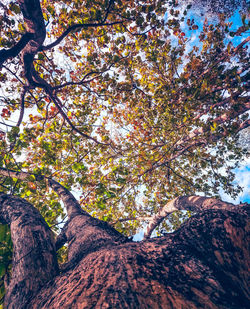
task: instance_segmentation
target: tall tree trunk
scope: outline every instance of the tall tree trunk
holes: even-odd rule
[[[69,245],[69,260],[58,274],[54,246],[49,229],[39,213],[28,203],[21,199],[1,194],[0,207],[0,221],[10,223],[14,249],[13,276],[5,300],[5,308],[151,308],[247,308],[249,303],[248,281],[249,277],[249,244],[248,207],[235,207],[233,211],[222,209],[205,210],[190,219],[177,231],[164,237],[149,239],[137,243],[130,241],[107,224],[91,217],[84,212],[77,213],[73,212],[71,217],[57,241],[57,248],[67,241]]]

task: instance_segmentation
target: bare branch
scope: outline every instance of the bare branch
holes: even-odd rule
[[[111,63],[105,70],[101,71],[91,71],[85,74],[82,79],[78,82],[67,82],[63,84],[53,87],[53,91],[54,90],[58,91],[60,89],[70,85],[81,85],[86,84],[101,76],[106,72],[110,70],[111,68],[115,63]],[[90,79],[85,79],[95,74],[96,74],[96,76],[95,76]],[[128,57],[123,57],[118,60],[119,61],[123,59]]]

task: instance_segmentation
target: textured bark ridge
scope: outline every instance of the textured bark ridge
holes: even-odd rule
[[[49,229],[39,213],[28,203],[21,199],[5,195],[0,195],[0,221],[10,223],[14,247],[14,255],[13,276],[5,300],[5,308],[47,308],[187,308],[248,308],[249,300],[248,284],[249,280],[249,242],[248,207],[236,207],[232,210],[220,209],[206,209],[191,218],[177,231],[164,237],[150,239],[137,243],[130,241],[104,222],[93,218],[84,212],[73,212],[69,221],[57,241],[58,248],[66,241],[69,245],[69,260],[58,274],[54,245],[51,239]],[[75,203],[72,195],[68,202]]]
[[[54,242],[51,231],[45,221],[37,210],[33,206],[23,199],[12,196],[5,195],[0,193],[0,222],[9,224],[11,229],[11,235],[13,246],[12,277],[5,298],[5,307],[9,309],[26,308],[28,302],[32,299],[45,283],[54,278],[58,273],[58,267]]]
[[[100,248],[84,256],[76,266],[57,277],[43,289],[31,303],[29,308],[226,308],[247,308],[249,303],[248,297],[249,293],[248,288],[249,255],[247,235],[247,215],[240,213],[234,213],[224,210],[208,210],[203,213],[192,218],[178,231],[165,237],[149,240],[139,243],[112,244]]]

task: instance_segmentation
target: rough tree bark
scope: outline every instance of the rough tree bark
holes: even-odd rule
[[[29,300],[36,295],[37,291],[48,281],[53,279],[57,275],[59,270],[56,256],[55,245],[52,237],[52,233],[45,221],[37,210],[26,201],[16,197],[0,193],[0,222],[9,224],[11,231],[11,236],[13,244],[12,278],[6,292],[5,301],[6,308],[26,308]]]
[[[217,206],[224,209],[217,209],[215,199],[211,205],[215,209],[208,209],[212,199],[193,197],[175,201],[175,205],[189,208],[195,205],[204,209],[190,219],[177,231],[166,236],[142,241],[137,243],[128,239],[106,223],[92,217],[82,210],[70,192],[55,181],[50,180],[50,185],[63,200],[69,215],[69,220],[54,244],[49,228],[37,210],[25,200],[10,195],[0,194],[0,222],[10,224],[14,248],[12,276],[5,299],[5,308],[162,308],[247,308],[249,303],[248,277],[249,265],[249,245],[248,206],[237,206],[217,201]],[[67,241],[69,249],[68,261],[59,271],[56,257],[56,249],[60,248]],[[19,173],[20,178],[26,174]]]

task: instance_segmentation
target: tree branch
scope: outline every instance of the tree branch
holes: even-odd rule
[[[59,44],[69,33],[77,29],[93,27],[108,26],[110,26],[123,23],[120,21],[109,23],[105,23],[107,19],[110,12],[110,10],[115,1],[114,0],[110,0],[103,19],[100,23],[93,23],[83,24],[79,23],[71,26],[65,31],[64,31],[60,37],[56,39],[56,41],[46,46],[42,46],[41,49],[42,50],[47,50],[52,48]]]
[[[49,95],[51,99],[57,108],[59,112],[63,118],[69,125],[72,129],[72,130],[76,132],[83,137],[93,141],[97,144],[100,145],[108,146],[111,144],[109,143],[104,143],[100,142],[95,138],[91,136],[84,133],[78,129],[76,127],[67,116],[63,110],[62,107],[62,105],[59,99],[53,92],[51,88],[52,87],[43,87],[48,95]]]
[[[50,178],[46,178],[48,179],[49,186],[56,192],[63,202],[67,210],[67,215],[68,213],[69,220],[76,215],[82,214],[80,215],[90,216],[87,212],[82,209],[80,205],[75,198],[71,192],[59,183],[56,181]]]
[[[237,107],[237,111],[236,109],[230,109],[230,110],[214,119],[208,119],[207,122],[212,121],[218,124],[222,124],[226,122],[236,118],[237,116],[241,115],[246,112],[250,109],[250,102],[248,101],[241,104]],[[191,132],[185,137],[176,143],[176,147],[182,145],[186,142],[206,132],[206,129],[203,127],[199,127],[201,128],[196,129]],[[210,134],[211,138],[215,139],[215,135],[217,140],[221,137],[223,137],[223,133],[222,136],[221,136],[217,134]],[[246,97],[247,101],[250,97]],[[241,127],[239,124],[239,129],[241,129]]]
[[[116,225],[119,222],[134,221],[148,221],[153,217],[151,216],[140,216],[138,217],[131,217],[118,219],[109,223],[112,226]]]
[[[14,252],[12,266],[12,277],[5,296],[5,308],[17,308],[11,304],[18,304],[18,308],[23,308],[27,308],[27,303],[36,295],[43,285],[54,278],[58,272],[58,266],[54,242],[51,231],[40,213],[33,206],[23,199],[10,195],[0,193],[0,223],[6,223],[10,226]]]
[[[63,33],[63,34],[52,43],[48,45],[40,47],[39,51],[45,51],[50,49],[56,46],[71,32],[75,30],[80,28],[81,29],[93,27],[114,26],[112,25],[122,24],[122,21],[116,21],[118,22],[106,23],[102,23],[104,22],[98,23],[79,24],[75,24],[71,26],[66,30]]]
[[[20,113],[18,121],[16,125],[18,128],[21,124],[23,119],[24,114],[25,102],[25,98],[26,92],[29,90],[26,88],[24,88],[21,94],[21,98],[20,107],[21,105]]]
[[[21,38],[18,43],[14,45],[14,46],[7,50],[5,49],[0,50],[0,69],[1,69],[4,62],[9,59],[12,58],[16,57],[23,49],[27,44],[33,37],[33,33],[25,33]]]
[[[101,71],[91,71],[85,74],[81,80],[77,82],[67,82],[63,84],[56,86],[53,87],[53,91],[57,91],[56,92],[60,89],[70,85],[75,86],[80,85],[78,86],[89,83],[95,79],[101,76],[112,68],[115,64],[115,62],[114,62],[110,64],[109,65],[105,70]],[[85,80],[87,79],[86,78],[91,76],[93,75],[96,74],[96,76],[95,76],[90,79]],[[128,57],[121,57],[118,61],[124,59]]]
[[[207,74],[208,73],[215,67],[224,60],[228,56],[228,52],[226,50],[222,55],[213,65],[203,72],[200,76],[200,78]],[[233,51],[233,55],[235,55],[238,51],[241,48],[247,43],[250,41],[250,36],[248,37],[237,46],[235,47]]]
[[[51,178],[41,175],[37,175],[37,174],[20,171],[16,171],[0,167],[0,175],[2,175],[8,177],[16,178],[22,180],[27,180],[29,176],[33,176],[35,177],[35,181],[40,181],[44,179],[48,181],[49,186],[55,191],[63,202],[66,208],[69,219],[78,214],[89,216],[87,212],[82,209],[80,205],[70,191],[63,186],[59,183]]]
[[[144,235],[145,239],[149,238],[156,227],[163,221],[165,217],[174,212],[180,210],[185,210],[199,212],[208,209],[224,209],[228,210],[233,211],[236,206],[230,203],[222,201],[218,199],[208,197],[194,196],[181,196],[183,197],[178,197],[169,202],[156,214],[150,219]],[[239,206],[245,205],[244,203]]]

